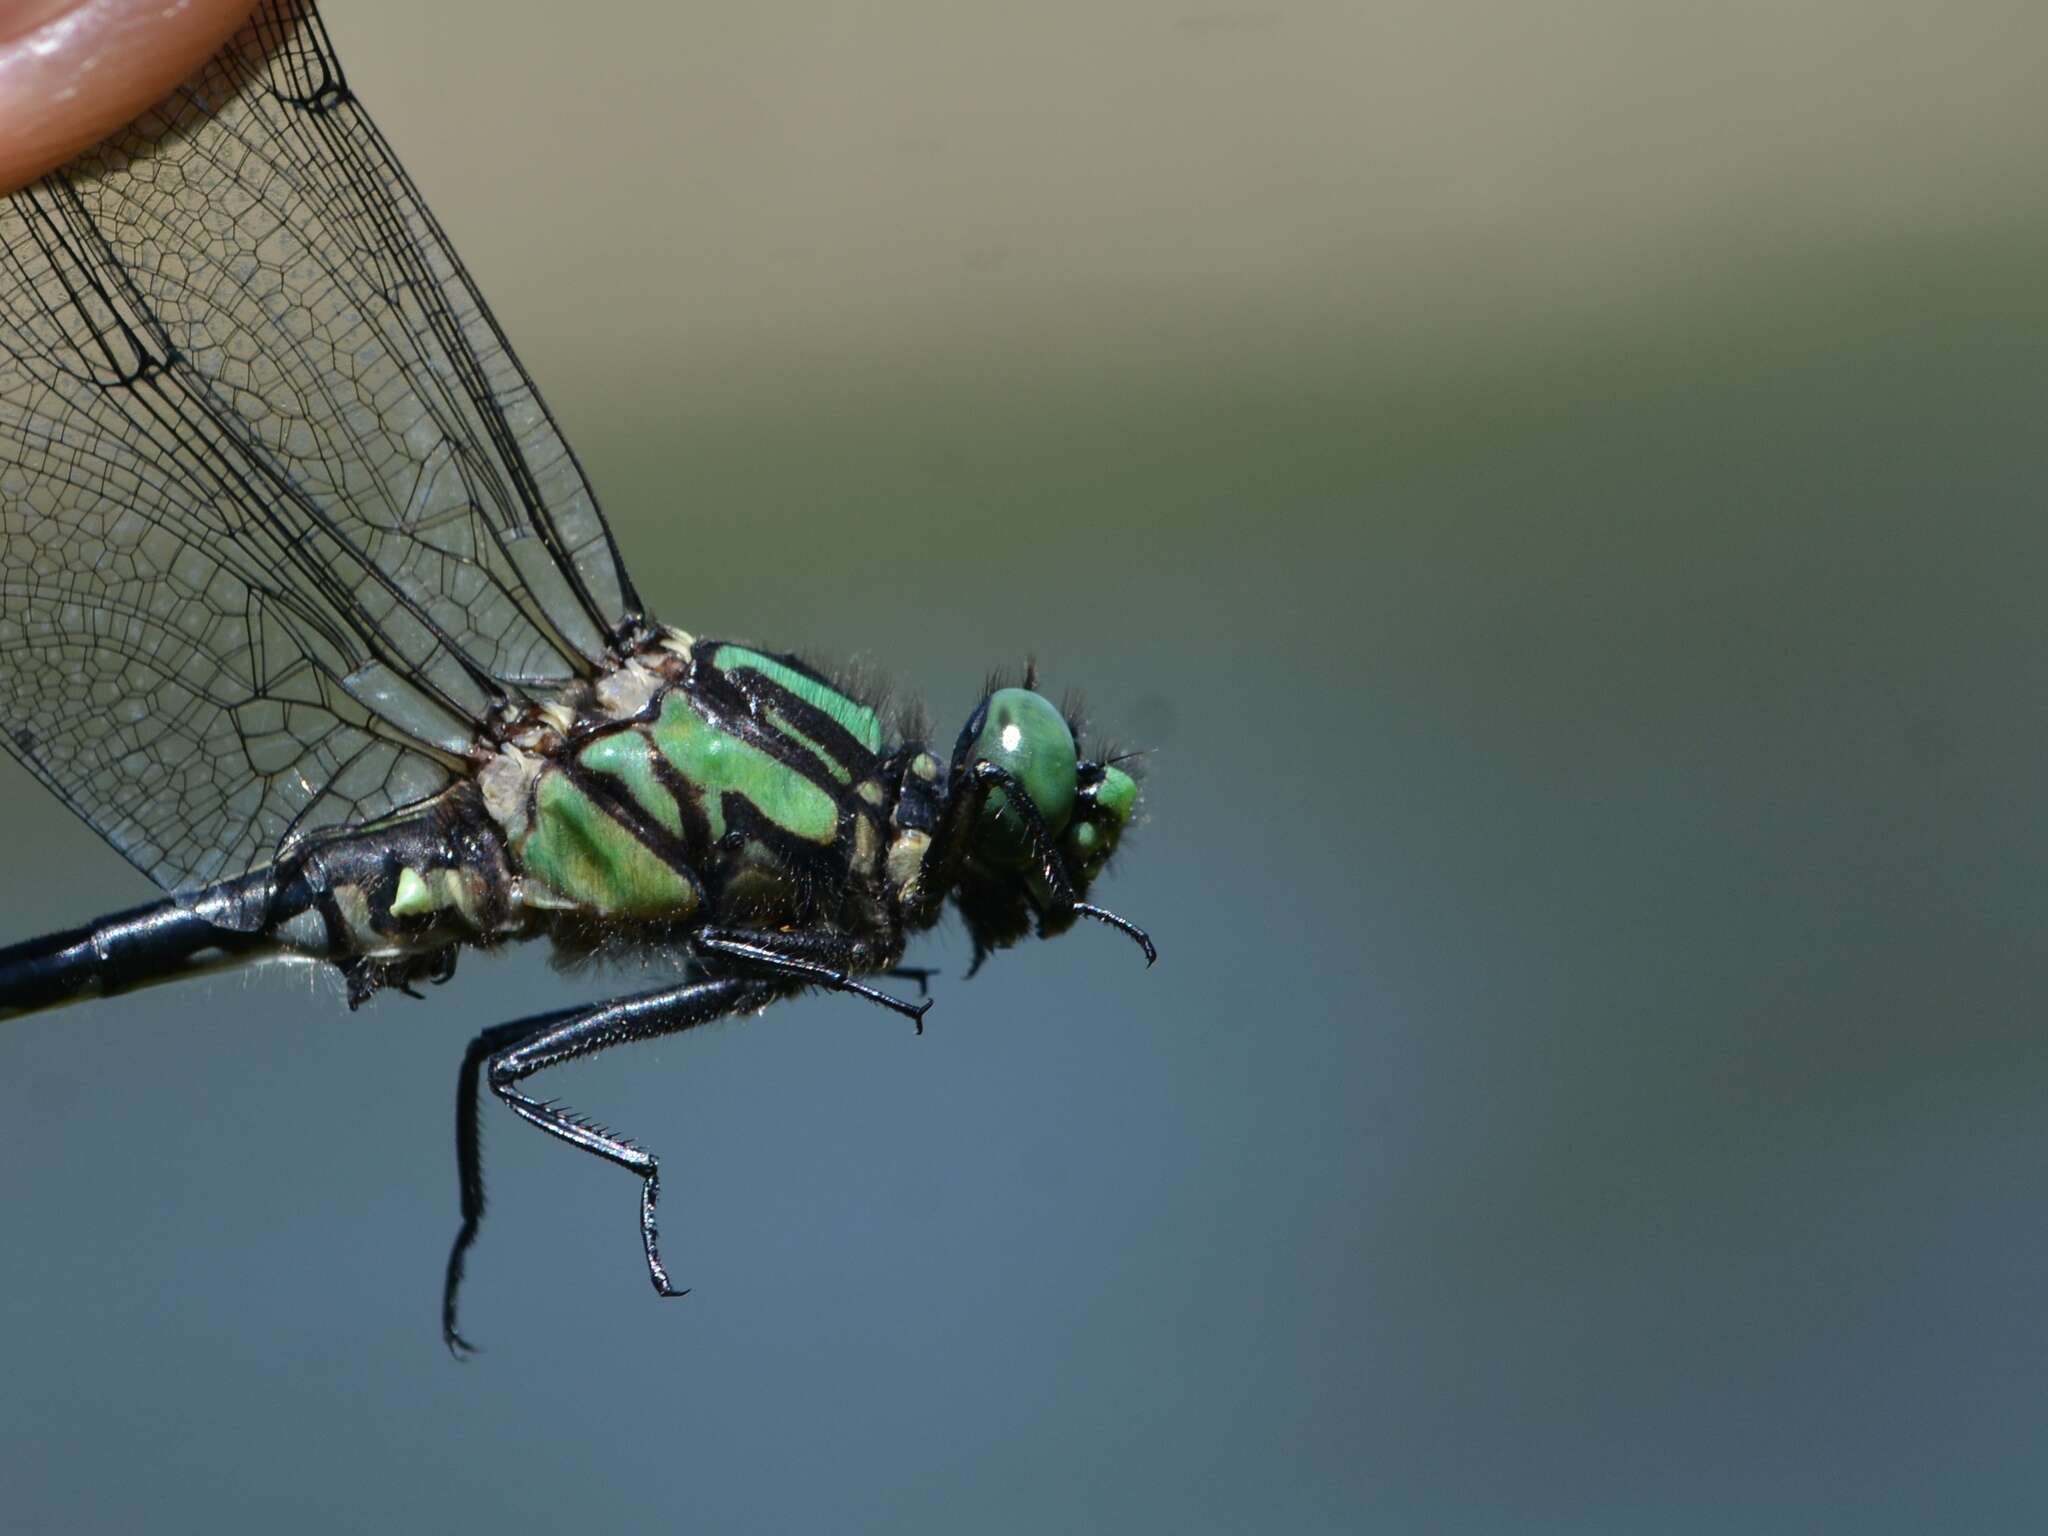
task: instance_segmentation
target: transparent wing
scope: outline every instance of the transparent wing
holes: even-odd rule
[[[442,232],[350,91],[310,4],[265,0],[242,33],[179,96],[76,163],[0,203],[0,717],[12,752],[147,875],[175,888],[263,864],[296,833],[378,817],[440,789],[494,702],[591,674],[639,605],[580,468]]]

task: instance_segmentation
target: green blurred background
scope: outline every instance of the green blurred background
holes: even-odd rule
[[[1150,4],[504,7],[360,0],[328,17],[355,83],[465,253],[590,468],[648,601],[682,627],[876,662],[955,730],[988,667],[1034,654],[1116,740],[1153,748],[1144,824],[1102,895],[1159,938],[1154,971],[1102,931],[1002,956],[970,984],[955,931],[926,1036],[833,998],[558,1072],[545,1086],[664,1154],[671,1258],[692,1297],[657,1305],[638,1259],[631,1180],[486,1110],[495,1206],[473,1264],[466,1325],[489,1353],[458,1369],[439,1350],[435,1303],[456,1201],[448,1117],[460,1045],[481,1025],[631,982],[553,974],[539,953],[468,962],[450,988],[349,1014],[326,979],[239,977],[10,1024],[1,1039],[0,1479],[18,1529],[645,1529],[895,1531],[2016,1531],[2048,1520],[2048,1031],[2042,1030],[2043,812],[2048,354],[2045,13],[2033,4]],[[0,932],[20,935],[147,898],[142,880],[5,763],[0,791],[18,809]]]

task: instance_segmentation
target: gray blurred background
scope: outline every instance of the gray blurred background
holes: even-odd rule
[[[646,597],[682,627],[879,663],[953,732],[990,666],[1035,654],[1117,740],[1153,748],[1144,824],[1103,896],[1157,935],[1156,969],[1100,930],[1003,955],[970,984],[954,931],[927,1034],[829,997],[556,1073],[544,1086],[664,1154],[670,1258],[692,1297],[658,1304],[637,1254],[632,1180],[486,1109],[494,1210],[474,1258],[465,1324],[489,1352],[458,1368],[436,1338],[439,1273],[456,1211],[449,1114],[460,1047],[481,1025],[632,982],[554,974],[540,953],[469,961],[449,988],[348,1013],[334,983],[293,974],[232,978],[8,1024],[0,1035],[0,1477],[13,1530],[2020,1531],[2048,1520],[2048,1034],[2043,1015],[2048,530],[2045,15],[2036,4],[1510,4],[502,5],[336,2],[328,20],[355,82],[468,258],[593,473]],[[4,763],[12,842],[0,912],[9,939],[147,898],[142,879]]]

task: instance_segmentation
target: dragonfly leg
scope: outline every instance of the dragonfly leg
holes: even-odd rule
[[[745,968],[755,974],[851,994],[912,1019],[921,1035],[923,1018],[932,1005],[928,995],[923,1003],[912,1004],[859,982],[852,973],[860,967],[862,948],[855,942],[836,935],[803,934],[761,929],[704,929],[691,936],[692,948],[700,955]],[[929,994],[921,979],[921,990]]]
[[[456,1108],[456,1139],[461,1221],[448,1258],[442,1303],[442,1328],[445,1345],[460,1359],[476,1349],[460,1335],[456,1325],[457,1296],[463,1279],[467,1253],[476,1238],[485,1209],[486,1199],[482,1173],[479,1103],[480,1079],[484,1062],[496,1052],[547,1027],[545,1021],[527,1019],[491,1026],[478,1034],[466,1048],[458,1077]]]
[[[456,1303],[467,1254],[482,1219],[484,1199],[476,1106],[479,1075],[514,1112],[549,1134],[635,1173],[642,1179],[641,1230],[644,1253],[655,1289],[664,1296],[678,1295],[660,1258],[655,1213],[659,1195],[659,1162],[652,1153],[552,1102],[539,1101],[519,1091],[516,1085],[544,1069],[618,1045],[668,1035],[762,1005],[787,988],[748,977],[697,981],[656,992],[495,1026],[479,1034],[466,1051],[458,1087],[457,1144],[463,1218],[450,1254],[443,1296],[443,1338],[458,1356],[472,1348],[456,1329]]]

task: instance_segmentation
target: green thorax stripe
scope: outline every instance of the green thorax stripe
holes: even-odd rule
[[[689,875],[657,855],[637,835],[573,782],[564,770],[553,766],[543,770],[535,786],[532,828],[517,850],[522,867],[560,896],[601,913],[623,916],[684,916],[697,906],[699,889]]]
[[[850,735],[872,756],[882,749],[882,728],[875,710],[837,690],[817,676],[785,660],[741,646],[721,642],[712,656],[713,665],[726,674],[741,669],[751,670],[828,717]],[[817,751],[817,744],[806,740],[805,744]]]
[[[682,814],[675,797],[662,782],[655,766],[651,742],[636,726],[612,730],[589,741],[577,754],[577,762],[586,769],[618,779],[635,806],[671,835],[681,837],[683,830]]]
[[[681,691],[671,691],[664,699],[652,732],[656,749],[699,795],[713,842],[725,837],[724,796],[734,793],[744,798],[762,818],[795,838],[828,846],[836,840],[840,808],[836,797],[770,752],[700,718]]]
[[[825,745],[807,733],[778,710],[771,707],[763,710],[762,721],[780,735],[797,744],[810,753],[836,782],[842,785],[850,785],[853,777],[851,769]]]

